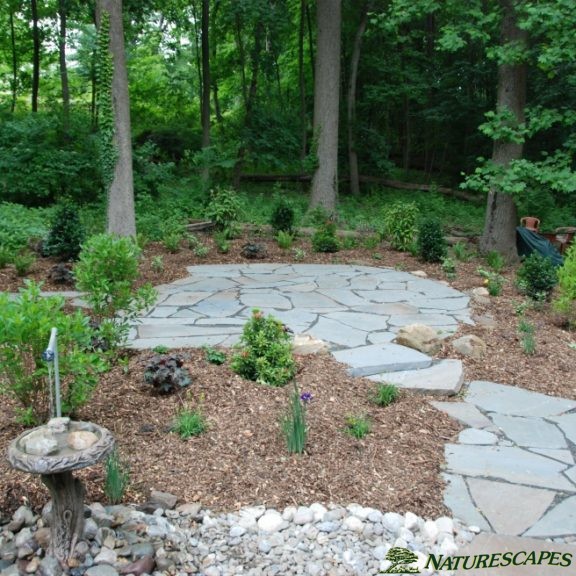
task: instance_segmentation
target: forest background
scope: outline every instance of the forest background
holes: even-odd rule
[[[402,181],[433,192],[446,188],[463,192],[473,211],[480,204],[486,207],[481,246],[511,256],[519,214],[539,216],[545,228],[576,225],[574,150],[576,146],[576,18],[571,1],[349,0],[139,0],[83,2],[72,0],[0,0],[0,201],[45,208],[66,197],[99,210],[108,202],[108,214],[131,209],[113,197],[114,164],[118,165],[118,93],[114,93],[117,71],[125,67],[130,96],[128,124],[135,176],[120,186],[120,199],[135,192],[137,211],[168,209],[191,217],[200,214],[215,184],[261,190],[256,198],[272,199],[272,189],[335,214],[343,200],[374,205],[387,198],[385,186]],[[118,57],[118,34],[125,40],[126,62]]]

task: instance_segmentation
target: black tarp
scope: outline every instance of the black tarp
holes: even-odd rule
[[[549,240],[539,234],[524,227],[516,227],[516,233],[517,249],[518,253],[521,257],[528,256],[535,251],[542,255],[551,259],[555,266],[562,266],[563,262],[563,257]]]

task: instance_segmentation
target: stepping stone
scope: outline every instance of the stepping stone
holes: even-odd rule
[[[318,293],[327,297],[339,304],[346,306],[353,306],[369,304],[365,299],[357,295],[349,289],[319,289]]]
[[[474,428],[468,428],[459,433],[458,440],[459,444],[482,445],[494,445],[498,443],[498,436],[488,431]]]
[[[270,291],[268,288],[260,291],[243,292],[239,300],[246,306],[253,308],[270,308],[284,310],[288,310],[292,308],[292,305],[289,299],[276,292]]]
[[[548,449],[534,448],[530,448],[530,451],[540,454],[567,464],[574,464],[574,458],[569,450],[558,450]],[[569,474],[566,471],[565,474]]]
[[[556,496],[556,492],[548,490],[533,488],[481,479],[469,478],[467,483],[473,500],[490,523],[496,533],[503,534],[520,535],[538,521],[550,506]],[[529,502],[529,506],[518,506],[519,502]]]
[[[453,516],[458,518],[469,525],[478,526],[481,530],[491,531],[491,527],[476,507],[470,496],[465,480],[462,476],[443,473],[442,476],[446,482],[446,487],[444,493],[444,503],[452,512]]]
[[[348,372],[353,376],[368,376],[385,372],[391,372],[407,370],[415,370],[429,367],[432,362],[431,358],[415,350],[394,344],[384,344],[380,345],[371,345],[339,351],[332,353],[336,360],[349,365]]]
[[[306,331],[315,337],[320,339],[343,347],[357,349],[356,347],[365,345],[367,340],[367,332],[343,325],[339,322],[322,317],[320,317],[316,323],[310,329]]]
[[[517,554],[518,565],[511,564],[505,567],[494,566],[493,568],[467,569],[460,569],[454,572],[454,576],[569,576],[571,570],[565,566],[548,564],[545,558],[541,564],[522,563],[528,558],[528,554],[534,552],[537,561],[542,553],[557,552],[556,558],[560,558],[565,554],[569,554],[574,566],[574,545],[563,544],[530,538],[483,533],[476,536],[471,543],[458,550],[458,556],[469,557],[471,563],[474,557],[498,554],[501,560],[504,553],[511,552],[513,557]]]
[[[145,325],[137,326],[138,335],[140,339],[161,338],[173,338],[193,336],[205,336],[222,335],[227,336],[234,333],[238,333],[242,332],[242,326],[211,326],[179,325]]]
[[[416,370],[398,371],[379,374],[369,376],[369,379],[379,382],[384,382],[395,384],[400,388],[423,393],[452,395],[457,394],[460,389],[463,382],[463,368],[461,360],[442,360],[429,367]]]
[[[324,315],[326,318],[337,321],[345,325],[364,331],[382,331],[387,329],[387,316],[380,316],[372,314],[353,312],[336,312]]]
[[[550,418],[549,419],[557,423],[564,433],[568,439],[572,442],[576,444],[576,414],[571,414]]]
[[[466,401],[473,404],[486,411],[509,415],[545,417],[550,416],[555,416],[576,408],[576,401],[552,397],[546,395],[496,383],[483,381],[472,381],[469,386]],[[576,415],[573,415],[574,434],[576,439]]]
[[[509,416],[500,414],[492,414],[490,416],[495,425],[500,428],[509,439],[519,446],[528,447],[554,449],[563,449],[568,447],[564,436],[557,426],[547,422],[540,418],[528,417]]]
[[[434,401],[430,403],[436,408],[446,413],[453,418],[465,425],[474,428],[484,428],[492,426],[492,422],[485,416],[474,406],[468,403],[440,402]]]
[[[395,336],[394,332],[384,331],[374,332],[369,333],[367,341],[371,344],[378,344],[391,343]]]
[[[576,495],[565,499],[552,509],[538,522],[525,532],[525,536],[534,536],[546,538],[573,535],[576,531]]]
[[[490,477],[507,481],[514,484],[520,484],[570,492],[576,492],[576,485],[572,484],[562,473],[567,466],[531,452],[514,447],[498,446],[483,446],[449,444],[445,445],[446,467],[448,472],[469,476]]]
[[[136,339],[128,342],[128,347],[134,349],[152,349],[160,346],[168,348],[195,347],[201,347],[205,345],[226,345],[227,340],[232,337],[225,335],[203,336],[154,338]]]

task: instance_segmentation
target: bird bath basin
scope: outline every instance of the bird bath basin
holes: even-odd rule
[[[113,450],[115,442],[113,436],[108,430],[93,423],[72,421],[66,418],[52,418],[47,424],[22,433],[9,445],[7,459],[15,469],[34,474],[40,474],[42,481],[50,490],[53,504],[52,513],[50,553],[65,566],[73,555],[76,542],[82,538],[84,522],[84,498],[85,490],[81,481],[73,476],[72,471],[92,465],[102,460]]]

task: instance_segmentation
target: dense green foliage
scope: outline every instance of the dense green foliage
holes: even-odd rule
[[[234,371],[246,379],[257,381],[272,386],[283,386],[293,378],[296,370],[296,366],[293,356],[291,338],[284,326],[279,320],[271,316],[265,316],[259,310],[254,310],[252,316],[245,325],[236,354],[232,358],[231,366]]]
[[[115,450],[106,458],[105,471],[105,476],[104,491],[108,501],[112,504],[117,504],[121,502],[128,487],[130,479],[129,468],[119,457],[117,450]]]
[[[62,391],[61,396],[63,414],[72,414],[87,402],[97,382],[97,373],[105,367],[97,354],[89,352],[94,334],[89,325],[89,318],[78,311],[71,313],[64,311],[64,298],[57,296],[41,297],[39,285],[28,283],[26,289],[22,290],[17,299],[10,299],[8,294],[0,292],[0,315],[2,319],[0,326],[0,392],[14,397],[21,405],[21,416],[26,423],[39,424],[46,421],[51,412],[48,379],[48,366],[41,356],[47,347],[52,327],[58,328],[59,365]]]
[[[419,256],[426,262],[441,262],[447,255],[447,246],[441,224],[437,220],[427,219],[421,222],[418,229],[417,246]]]
[[[52,224],[47,238],[43,245],[43,252],[48,255],[52,256],[56,256],[63,260],[76,259],[81,249],[81,245],[85,238],[85,231],[79,215],[78,207],[67,201],[66,201],[57,206],[52,220]]]
[[[326,220],[316,229],[311,240],[314,252],[332,253],[340,251],[340,245],[336,236],[336,223],[332,220]]]
[[[274,202],[270,223],[274,231],[279,232],[292,233],[295,223],[295,212],[293,207],[288,203],[284,197],[282,197]]]
[[[573,244],[565,255],[564,265],[558,270],[558,296],[554,301],[554,305],[557,310],[566,317],[568,324],[572,327],[576,327],[576,244]]]
[[[543,300],[547,299],[558,281],[557,270],[551,259],[536,252],[534,252],[525,258],[517,272],[517,284],[520,291],[535,300]]]
[[[281,423],[282,430],[284,435],[288,452],[301,454],[304,450],[307,438],[306,409],[302,398],[296,385],[290,396],[290,404],[287,413]]]
[[[397,250],[402,251],[407,251],[413,248],[416,238],[418,227],[417,223],[420,213],[417,205],[412,202],[397,202],[384,210],[383,223],[383,234],[385,238],[389,240],[392,247]]]

